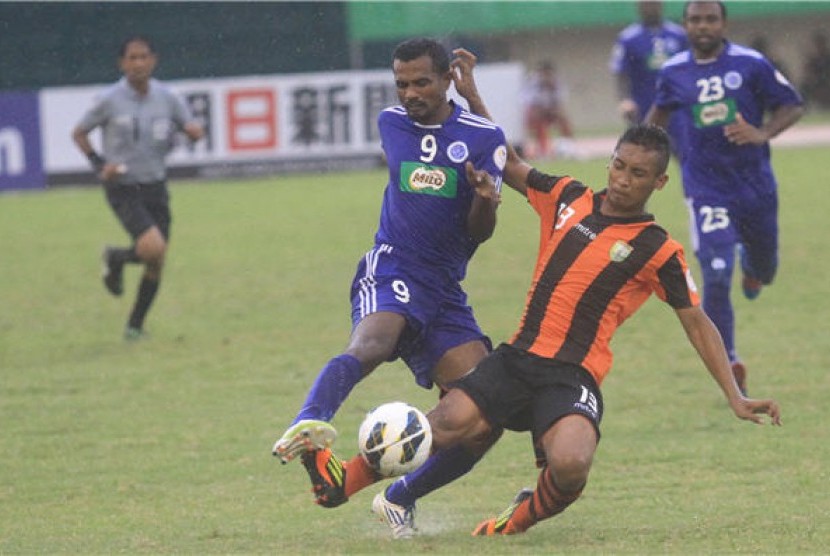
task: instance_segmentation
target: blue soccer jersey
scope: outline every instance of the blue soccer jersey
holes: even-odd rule
[[[659,27],[650,27],[639,23],[631,24],[620,32],[612,52],[609,69],[615,74],[625,74],[630,82],[632,99],[637,106],[640,119],[645,117],[655,97],[657,76],[660,69],[665,62],[679,52],[688,48],[688,43],[684,29],[679,25],[665,20]]]
[[[469,160],[476,168],[490,173],[500,189],[506,157],[506,141],[503,131],[489,120],[472,114],[455,104],[453,113],[444,123],[436,125],[422,125],[412,121],[401,106],[391,107],[381,112],[378,122],[381,139],[389,170],[389,180],[384,194],[379,225],[375,238],[376,243],[394,246],[398,256],[409,258],[458,282],[465,277],[467,263],[479,244],[466,232],[466,223],[474,192],[466,178],[465,162]]]
[[[738,113],[749,123],[759,128],[763,123],[764,113],[783,105],[802,104],[802,98],[784,76],[779,72],[757,51],[725,41],[725,48],[714,61],[696,62],[690,50],[679,53],[664,65],[657,83],[656,106],[674,111],[674,115],[682,120],[681,125],[685,147],[682,160],[683,185],[687,197],[715,202],[744,197],[753,198],[776,191],[776,183],[771,169],[769,145],[737,145],[729,142],[725,136],[723,127],[735,121]]]

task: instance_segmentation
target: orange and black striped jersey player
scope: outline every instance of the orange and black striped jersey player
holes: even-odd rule
[[[653,292],[674,309],[689,339],[738,418],[761,424],[765,413],[773,424],[780,425],[780,408],[773,399],[748,399],[738,390],[720,334],[702,309],[681,246],[645,211],[650,194],[665,187],[670,154],[669,139],[662,127],[641,124],[627,130],[620,138],[609,161],[607,187],[597,193],[571,177],[555,177],[538,172],[511,151],[504,175],[505,181],[527,199],[540,218],[540,240],[537,260],[519,331],[452,386],[429,416],[436,450],[467,443],[495,427],[531,432],[541,472],[535,490],[523,489],[500,517],[486,520],[473,530],[475,535],[513,534],[523,532],[539,521],[557,515],[578,498],[585,486],[600,434],[599,429],[603,408],[599,387],[611,367],[610,341],[615,331]],[[469,79],[460,89],[475,113],[488,115],[472,81],[472,60],[465,69]],[[473,180],[490,180],[486,172],[471,170]]]

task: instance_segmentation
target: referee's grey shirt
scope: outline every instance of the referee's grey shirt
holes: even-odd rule
[[[147,184],[166,180],[165,156],[173,149],[175,133],[183,129],[184,125],[194,119],[191,112],[179,96],[163,83],[155,79],[150,80],[147,95],[141,95],[129,85],[128,80],[124,77],[103,92],[77,125],[86,133],[98,127],[102,130],[103,157],[109,162],[126,165],[126,172],[117,178],[118,184]]]

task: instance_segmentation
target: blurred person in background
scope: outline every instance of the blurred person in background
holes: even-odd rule
[[[628,26],[620,32],[613,48],[609,66],[611,71],[616,77],[616,84],[619,101],[618,110],[626,125],[633,125],[642,121],[652,104],[655,96],[657,76],[660,69],[665,62],[677,53],[688,48],[688,43],[684,29],[680,25],[663,18],[663,3],[658,1],[639,1],[637,5],[640,20]],[[678,157],[682,150],[674,117],[667,128],[673,142],[673,151]]]
[[[87,158],[103,184],[107,200],[114,213],[133,240],[132,245],[125,247],[105,247],[102,257],[104,264],[103,282],[107,290],[116,297],[123,294],[123,268],[126,263],[143,264],[144,270],[138,289],[137,296],[124,332],[125,340],[135,340],[144,336],[144,320],[158,292],[170,231],[171,218],[165,158],[175,145],[175,135],[182,131],[191,142],[202,138],[203,130],[181,98],[167,86],[152,77],[158,59],[151,43],[146,37],[134,36],[122,43],[118,61],[123,77],[99,96],[77,125],[72,134],[73,141]],[[96,152],[89,138],[90,131],[100,127],[102,136],[102,153]]]
[[[771,284],[778,268],[778,207],[777,184],[770,161],[770,140],[794,124],[803,114],[802,98],[785,77],[757,51],[732,43],[724,38],[727,29],[726,8],[722,2],[687,2],[684,9],[684,26],[692,48],[675,56],[663,66],[658,81],[655,102],[646,118],[647,122],[665,127],[673,114],[688,145],[681,163],[683,187],[690,216],[693,248],[700,264],[703,281],[703,308],[715,324],[724,340],[736,380],[743,393],[747,392],[746,368],[736,351],[734,310],[730,297],[733,271],[737,261],[742,271],[742,288],[745,298],[752,300],[759,296],[763,286]]]
[[[543,61],[538,66],[535,72],[529,76],[521,91],[521,100],[523,105],[525,126],[529,139],[523,151],[528,158],[542,158],[559,156],[565,158],[573,158],[578,154],[575,148],[573,127],[565,109],[565,102],[568,94],[566,86],[558,76],[555,65],[550,61]],[[551,130],[555,127],[558,132],[558,137],[555,142],[551,143]]]
[[[811,46],[805,56],[801,89],[809,106],[821,109],[830,109],[830,50],[827,33],[822,30],[815,30],[811,37]]]

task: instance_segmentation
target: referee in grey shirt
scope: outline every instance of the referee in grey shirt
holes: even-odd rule
[[[127,39],[120,48],[119,65],[124,77],[105,91],[79,122],[72,134],[74,142],[87,157],[103,183],[108,203],[134,242],[130,247],[105,247],[103,280],[108,291],[117,297],[123,293],[123,266],[127,263],[143,263],[144,271],[133,308],[125,330],[125,339],[134,340],[142,337],[145,317],[158,291],[170,230],[171,219],[166,181],[165,158],[174,145],[175,132],[184,132],[192,142],[203,137],[203,128],[193,117],[184,102],[164,84],[151,77],[158,58],[148,39],[139,36]],[[89,140],[89,133],[99,126],[102,133],[103,154],[97,154]]]

